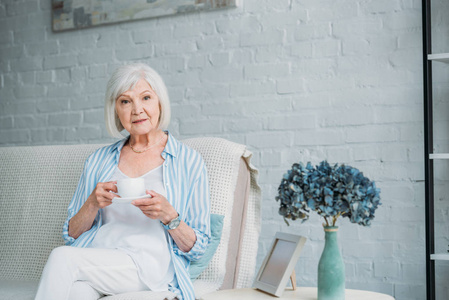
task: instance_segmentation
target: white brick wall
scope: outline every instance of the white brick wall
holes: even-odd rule
[[[216,136],[247,144],[254,153],[254,163],[260,168],[260,181],[263,191],[263,227],[259,245],[258,266],[264,257],[276,230],[302,234],[309,238],[296,268],[299,286],[316,285],[316,270],[323,243],[321,220],[315,216],[303,224],[292,222],[288,228],[277,213],[277,204],[274,199],[281,176],[294,162],[311,160],[315,163],[325,159],[358,167],[382,188],[382,203],[371,228],[361,228],[344,220],[340,221],[339,240],[346,265],[346,287],[384,292],[394,295],[397,300],[425,299],[424,201],[421,24],[420,0],[242,0],[236,9],[180,15],[57,33],[51,31],[50,0],[14,1],[0,1],[0,146],[113,142],[105,131],[102,112],[104,88],[109,75],[120,64],[139,61],[147,62],[161,73],[169,89],[173,108],[172,133],[181,139],[196,136]],[[448,243],[449,227],[446,191],[441,187],[438,244],[443,252]],[[438,299],[448,299],[449,266],[439,264],[438,269]],[[438,128],[447,133],[449,106],[441,105],[437,112]],[[439,73],[441,82],[447,82],[448,70],[443,68]],[[436,92],[442,99],[449,94],[444,85]],[[448,147],[449,142],[443,134],[437,147]]]

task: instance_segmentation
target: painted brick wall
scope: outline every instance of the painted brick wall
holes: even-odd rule
[[[318,162],[324,159],[357,167],[382,187],[382,203],[371,228],[363,228],[344,220],[340,221],[339,240],[346,265],[346,287],[389,293],[399,299],[425,299],[424,195],[421,26],[421,5],[419,0],[242,0],[237,8],[212,12],[187,14],[58,33],[51,32],[51,1],[22,1],[2,0],[0,4],[0,146],[25,145],[95,143],[110,142],[103,123],[103,95],[107,78],[119,64],[140,61],[146,62],[161,73],[169,89],[174,113],[170,131],[180,139],[197,136],[217,136],[248,145],[254,154],[254,163],[260,169],[260,183],[263,190],[263,225],[259,244],[258,267],[263,259],[276,231],[304,234],[309,239],[296,268],[299,286],[316,286],[317,264],[324,244],[321,220],[314,216],[304,224],[293,223],[288,228],[277,212],[277,204],[274,199],[281,176],[295,162]],[[442,204],[439,224],[438,247],[445,252],[448,242],[448,207]],[[447,299],[449,294],[445,283],[449,278],[449,265],[438,265],[438,299]],[[440,119],[444,121],[449,108],[442,104]],[[449,94],[442,86],[439,95]],[[448,71],[444,69],[440,73],[447,78]]]

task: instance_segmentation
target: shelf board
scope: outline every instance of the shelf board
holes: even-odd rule
[[[441,53],[437,54],[429,54],[428,56],[428,60],[430,60],[442,62],[449,63],[449,53]]]
[[[449,253],[439,253],[435,254],[431,254],[431,259],[434,260],[449,260]]]
[[[433,153],[435,154],[430,154],[429,157],[431,159],[449,159],[449,153]]]

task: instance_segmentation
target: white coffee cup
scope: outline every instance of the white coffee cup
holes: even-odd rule
[[[127,178],[123,179],[117,180],[117,188],[119,196],[123,198],[128,198],[144,196],[145,194],[145,183],[143,178]]]

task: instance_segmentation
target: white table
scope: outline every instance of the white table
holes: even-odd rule
[[[298,287],[295,292],[290,288],[286,289],[281,297],[279,298],[255,289],[251,288],[222,290],[207,294],[202,297],[202,300],[238,300],[242,299],[246,300],[275,299],[284,299],[307,300],[317,300],[317,288],[313,287]],[[391,296],[384,294],[368,291],[346,289],[345,300],[393,300],[395,299]]]

